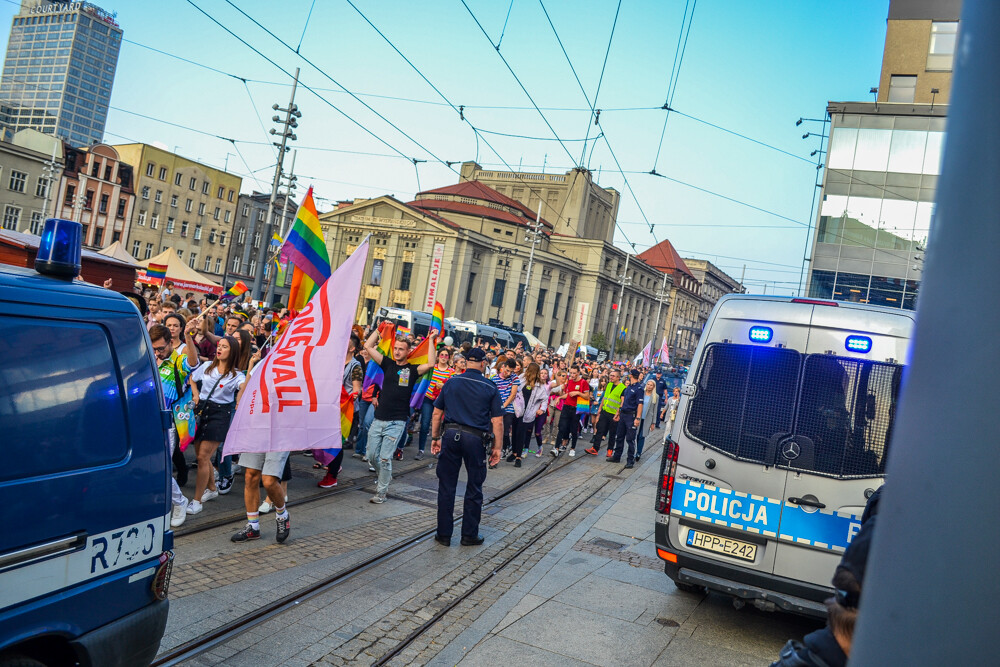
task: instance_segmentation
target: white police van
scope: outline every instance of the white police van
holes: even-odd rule
[[[825,616],[822,601],[831,595],[830,582],[840,557],[858,530],[866,500],[882,483],[915,313],[857,303],[727,294],[714,307],[693,359],[671,433],[667,435],[658,483],[655,533],[658,555],[665,560],[665,571],[683,591],[715,590],[731,595],[738,607],[750,601],[759,608]]]

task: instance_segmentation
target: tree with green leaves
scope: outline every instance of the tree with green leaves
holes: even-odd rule
[[[592,335],[590,343],[591,346],[600,350],[609,350],[609,342],[606,336],[603,332],[597,332]]]

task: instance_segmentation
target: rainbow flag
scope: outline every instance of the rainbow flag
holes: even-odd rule
[[[296,215],[296,219],[281,249],[281,260],[294,263],[288,307],[294,313],[300,312],[332,273],[328,253],[323,238],[313,197],[313,188],[310,187]]]
[[[433,373],[433,368],[424,374],[416,384],[411,395],[410,406],[415,410],[420,408],[431,382]],[[429,337],[425,337],[418,346],[411,351],[406,363],[421,365],[429,363],[430,341]]]
[[[407,363],[421,365],[429,363],[430,341],[430,337],[425,337],[410,353],[407,359]]]
[[[432,313],[432,316],[430,326],[431,329],[436,329],[439,333],[443,333],[444,329],[444,325],[443,325],[445,314],[443,307],[440,303],[435,301]]]
[[[157,264],[150,263],[146,270],[146,276],[148,280],[159,280],[161,281],[165,279],[168,267],[167,265]]]
[[[578,396],[576,399],[576,414],[589,413],[590,411],[590,401],[582,396]]]
[[[395,341],[395,332],[393,323],[385,319],[379,326],[380,339],[377,348],[383,356],[391,356],[392,351]],[[363,383],[363,392],[367,390],[373,385],[381,387],[384,377],[384,373],[378,364],[372,360],[367,363],[365,377]]]
[[[249,289],[247,285],[241,281],[238,280],[222,297],[224,299],[231,299],[245,294]]]

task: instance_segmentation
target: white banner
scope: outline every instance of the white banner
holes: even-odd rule
[[[430,275],[425,302],[424,310],[429,312],[433,310],[436,299],[436,294],[439,282],[443,260],[444,251],[445,245],[437,242],[434,246],[430,268]]]
[[[587,327],[587,321],[589,313],[589,302],[579,302],[576,311],[574,332],[572,338],[581,342],[586,339]]]
[[[239,403],[225,441],[224,454],[311,449],[339,449],[341,445],[340,405],[345,355],[357,306],[368,249],[366,240],[328,279],[300,313],[294,318],[273,349],[255,368]]]

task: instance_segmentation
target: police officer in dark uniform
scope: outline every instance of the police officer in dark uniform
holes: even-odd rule
[[[482,486],[487,474],[487,464],[496,465],[501,457],[503,422],[501,398],[496,385],[482,375],[486,352],[478,348],[473,348],[466,354],[467,370],[463,373],[452,377],[444,385],[434,404],[431,453],[440,455],[436,471],[439,479],[438,502],[438,522],[435,540],[445,546],[450,546],[454,523],[453,514],[459,472],[464,461],[468,479],[465,494],[461,538],[461,544],[466,546],[483,544],[484,539],[478,532],[481,517],[483,498]]]
[[[630,372],[631,381],[622,394],[621,403],[619,411],[619,422],[617,438],[612,457],[605,460],[612,463],[620,463],[624,448],[626,449],[627,457],[626,468],[634,468],[637,431],[641,421],[638,415],[638,411],[643,402],[644,386],[639,382],[640,372],[634,368]]]

